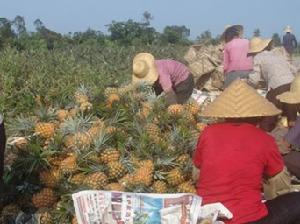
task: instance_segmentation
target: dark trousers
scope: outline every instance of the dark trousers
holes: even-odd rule
[[[0,124],[0,193],[3,189],[3,182],[4,166],[4,156],[6,140],[5,130],[4,126],[4,122],[3,122],[1,123]]]
[[[277,108],[282,110],[282,115],[287,116],[288,121],[296,121],[297,117],[297,106],[293,104],[289,104],[283,103],[276,99],[277,96],[281,94],[290,90],[290,84],[285,84],[274,89],[270,89],[267,94],[266,97],[267,100],[274,104]],[[272,131],[276,126],[277,120],[278,120],[278,116],[271,116],[269,117],[265,117],[260,124],[260,127],[264,130],[268,132]]]
[[[268,211],[268,215],[265,217],[257,221],[251,222],[249,223],[252,224],[300,224],[300,192],[292,192],[294,193],[290,193],[279,196],[276,198],[272,200],[267,201],[266,204]]]
[[[186,102],[192,94],[194,86],[195,86],[193,77],[190,73],[187,78],[188,79],[186,79],[175,86],[174,85],[173,89],[176,95],[176,99],[177,103],[182,104]],[[158,80],[154,83],[153,88],[154,90],[156,95],[160,95],[163,91],[163,90]]]

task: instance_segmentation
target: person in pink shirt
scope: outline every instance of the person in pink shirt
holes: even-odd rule
[[[175,104],[181,104],[187,101],[191,95],[194,87],[193,77],[190,73],[187,67],[183,64],[177,61],[170,59],[155,60],[153,55],[146,53],[139,53],[134,57],[133,62],[133,72],[132,79],[133,83],[138,82],[147,82],[153,85],[154,90],[157,96],[164,92],[165,94],[166,101],[168,105]]]
[[[228,87],[235,79],[248,79],[249,74],[253,69],[253,58],[250,56],[248,56],[249,44],[249,40],[242,38],[243,28],[241,25],[235,25],[227,28],[224,32],[222,36],[225,41],[224,52],[223,62],[224,70],[224,88]]]

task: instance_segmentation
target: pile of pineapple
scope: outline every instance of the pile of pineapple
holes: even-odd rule
[[[14,156],[7,164],[8,170],[6,175],[10,189],[14,189],[15,199],[3,208],[1,218],[10,215],[12,210],[34,213],[41,223],[76,223],[71,197],[72,193],[88,189],[118,191],[156,193],[196,193],[195,184],[192,179],[192,167],[191,156],[195,148],[198,137],[208,121],[203,121],[199,116],[200,107],[196,102],[190,101],[183,105],[175,105],[167,106],[163,97],[156,97],[151,87],[144,85],[134,85],[130,84],[117,88],[108,88],[101,94],[92,95],[86,87],[82,86],[76,91],[72,101],[63,108],[57,108],[55,103],[44,105],[38,97],[36,106],[31,114],[21,115],[10,125],[10,132],[13,133],[8,151],[13,152]]]

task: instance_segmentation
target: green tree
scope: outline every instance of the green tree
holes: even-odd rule
[[[195,39],[201,44],[209,44],[216,45],[218,44],[220,40],[220,36],[218,36],[214,38],[213,37],[211,31],[207,30],[203,32]]]
[[[190,29],[184,26],[180,26],[175,25],[171,26],[167,26],[165,27],[162,35],[162,39],[167,42],[170,43],[174,44],[179,43],[186,43],[188,42],[188,38],[190,35]]]
[[[257,27],[254,31],[253,36],[256,37],[260,37],[261,35],[260,29],[258,28]]]
[[[154,17],[151,15],[152,14],[147,11],[146,10],[143,14],[143,22],[144,20],[146,25],[150,25],[150,20],[153,20]]]
[[[274,33],[272,37],[273,42],[274,46],[281,46],[281,39],[278,33]]]
[[[11,45],[13,42],[14,37],[15,39],[15,34],[12,29],[12,22],[9,20],[5,18],[0,18],[0,47],[3,47],[5,45]]]
[[[18,15],[18,17],[17,15],[13,21],[13,25],[15,28],[17,32],[18,37],[20,37],[26,35],[27,31],[26,32],[26,27],[24,17],[22,17]]]

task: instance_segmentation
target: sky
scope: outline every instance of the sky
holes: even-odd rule
[[[191,30],[191,39],[194,39],[206,30],[210,30],[214,36],[223,32],[225,26],[232,24],[240,24],[244,26],[246,36],[251,37],[255,28],[259,28],[263,37],[271,37],[273,33],[283,34],[283,28],[287,25],[291,25],[296,36],[300,39],[300,0],[204,0],[116,0],[44,0],[0,0],[0,17],[4,17],[8,19],[13,20],[15,16],[19,15],[25,18],[26,26],[30,31],[34,31],[33,23],[38,17],[47,28],[57,32],[64,33],[80,31],[85,31],[89,28],[107,33],[107,28],[105,25],[110,24],[112,20],[119,21],[124,21],[131,19],[137,21],[141,21],[143,12],[148,11],[155,18],[151,21],[151,25],[161,32],[166,25],[184,25]]]

